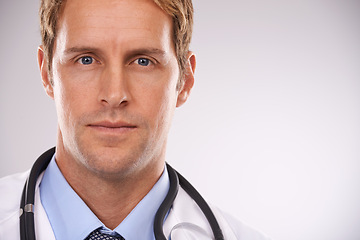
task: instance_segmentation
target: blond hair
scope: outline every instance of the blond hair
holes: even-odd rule
[[[160,8],[172,17],[173,23],[173,40],[180,72],[179,81],[179,87],[186,73],[188,52],[192,34],[193,24],[193,6],[191,0],[153,0]],[[56,38],[58,21],[64,8],[66,0],[41,0],[39,12],[40,20],[40,27],[42,42],[46,58],[48,61],[48,68],[50,74],[55,40]]]

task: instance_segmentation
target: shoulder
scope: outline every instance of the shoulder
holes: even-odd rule
[[[0,178],[0,191],[2,196],[3,196],[0,200],[0,223],[1,223],[12,217],[15,214],[19,214],[20,200],[21,196],[24,185],[29,172],[30,171],[20,173]]]
[[[224,212],[218,208],[214,206],[211,206],[211,207],[221,226],[223,230],[225,230],[224,234],[226,235],[226,231],[231,231],[236,237],[236,239],[247,240],[271,240],[271,239],[261,232],[253,228],[239,220],[229,214]]]
[[[164,231],[167,235],[172,232],[173,226],[178,226],[182,223],[190,223],[199,227],[207,232],[211,232],[210,226],[204,218],[204,216],[198,205],[195,202],[182,188],[180,188],[177,196],[172,206],[172,210],[170,212],[164,225]],[[210,206],[218,222],[223,233],[225,239],[230,240],[269,240],[271,239],[259,231],[247,225],[228,214],[222,211],[215,206],[211,205]]]

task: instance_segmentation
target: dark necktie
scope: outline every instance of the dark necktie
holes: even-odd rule
[[[92,232],[91,232],[87,238],[84,239],[87,240],[126,240],[121,236],[114,236],[106,234],[100,232],[99,229],[97,229]]]

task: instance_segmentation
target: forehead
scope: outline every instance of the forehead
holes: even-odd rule
[[[71,0],[66,3],[58,23],[58,39],[64,44],[82,44],[86,43],[93,44],[105,44],[109,46],[119,46],[129,42],[134,44],[139,43],[148,44],[152,43],[172,45],[172,21],[171,16],[158,7],[152,0]]]

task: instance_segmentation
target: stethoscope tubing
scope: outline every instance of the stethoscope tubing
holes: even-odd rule
[[[179,180],[177,175],[176,174],[175,170],[173,170],[171,166],[167,164],[167,168],[169,176],[170,185],[168,193],[156,213],[154,220],[154,235],[156,239],[157,240],[167,240],[163,232],[163,230],[162,226],[164,222],[164,220],[176,197],[179,189]]]
[[[196,189],[191,185],[189,181],[188,181],[179,173],[175,170],[174,170],[178,176],[180,185],[187,193],[197,204],[200,208],[204,214],[209,223],[213,233],[215,240],[224,240],[224,237],[222,231],[216,218],[210,207],[204,199]]]
[[[163,232],[162,226],[166,215],[171,207],[177,195],[180,185],[197,204],[203,212],[209,223],[215,238],[215,240],[224,240],[224,238],[220,227],[214,215],[209,206],[196,189],[180,174],[169,165],[166,162],[170,183],[170,187],[168,193],[159,208],[155,216],[154,223],[154,233],[156,240],[167,240]],[[20,204],[20,234],[21,240],[35,240],[34,208],[35,190],[37,180],[40,175],[47,167],[52,157],[55,153],[55,146],[44,153],[37,159],[32,167],[28,178],[24,186]]]
[[[47,167],[52,157],[55,153],[55,146],[42,154],[35,162],[32,167],[28,178],[25,184],[22,195],[21,199],[20,208],[21,215],[20,216],[20,233],[21,240],[36,240],[35,234],[34,213],[34,204],[36,183],[39,176]]]

